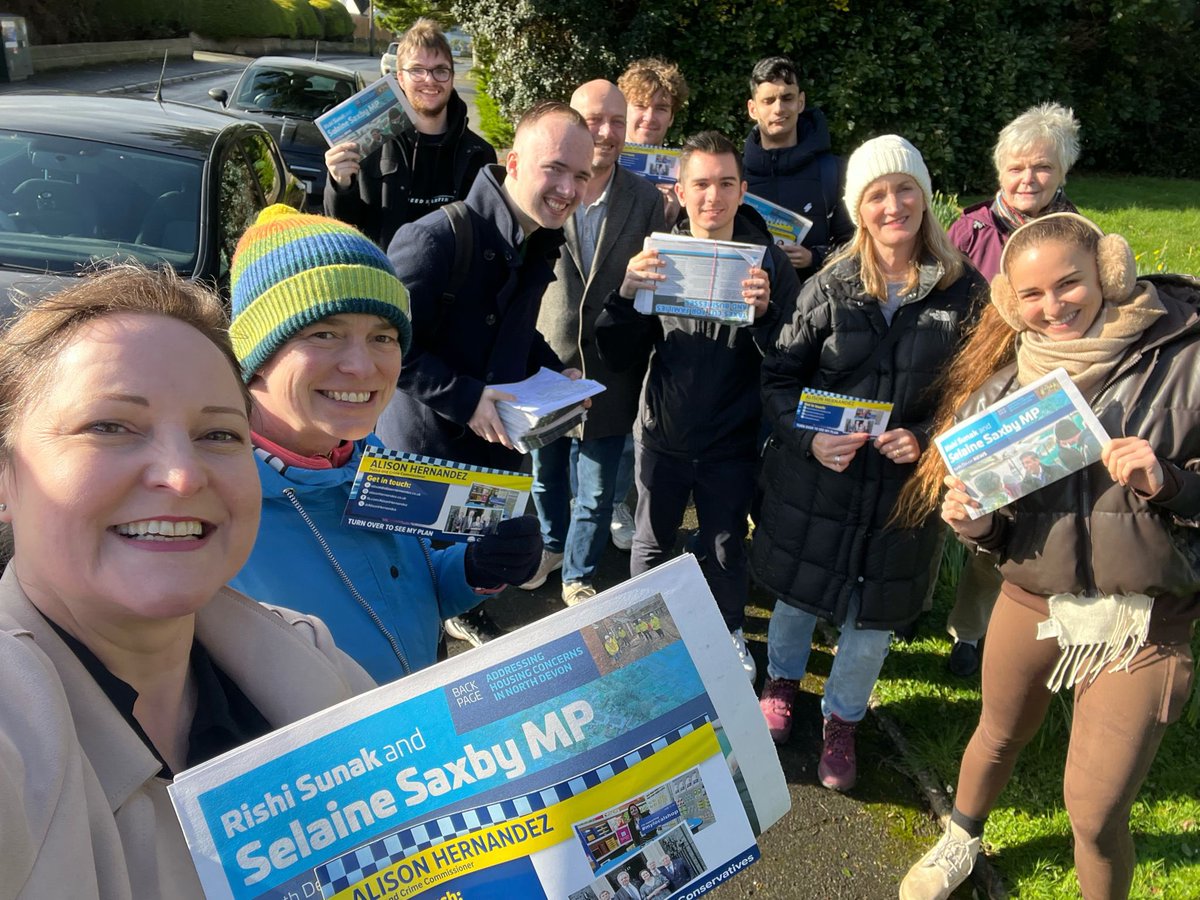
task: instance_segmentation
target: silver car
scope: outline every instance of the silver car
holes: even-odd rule
[[[397,60],[398,42],[393,42],[388,45],[386,50],[381,57],[380,64],[380,71],[383,76],[396,73],[397,67]]]

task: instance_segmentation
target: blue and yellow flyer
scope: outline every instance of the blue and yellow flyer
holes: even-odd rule
[[[525,514],[533,476],[501,470],[489,469],[369,446],[364,451],[343,518],[351,527],[411,534],[431,539],[471,542],[492,531],[500,521]]]
[[[866,433],[876,436],[885,431],[894,405],[890,402],[874,401],[812,389],[803,389],[797,408],[794,423],[796,428],[832,434],[845,434]]]
[[[327,900],[406,900],[412,898],[600,900],[625,896],[676,898],[700,896],[759,858],[755,835],[787,812],[788,791],[761,714],[714,604],[702,602],[708,590],[694,558],[687,556],[480,648],[311,717],[180,775],[169,789],[208,897],[253,900],[321,897]]]
[[[981,504],[979,508],[967,507],[972,519],[987,514],[1101,459],[1102,447],[1110,438],[1064,369],[1059,368],[1021,389],[1000,399],[983,411],[935,437],[934,442],[949,471],[964,482],[968,493]]]
[[[777,204],[748,192],[743,196],[743,203],[753,208],[761,214],[771,234],[778,243],[801,243],[813,225],[811,220]]]
[[[674,185],[677,181],[680,153],[680,149],[637,144],[626,144],[618,160],[619,164],[628,171],[642,176],[656,184]]]

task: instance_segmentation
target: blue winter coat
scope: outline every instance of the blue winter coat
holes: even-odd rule
[[[412,348],[406,356],[396,392],[378,422],[377,435],[389,447],[491,468],[514,469],[521,465],[521,454],[479,437],[466,426],[486,386],[520,381],[544,367],[561,372],[564,366],[536,328],[543,290],[554,279],[553,266],[564,238],[562,229],[537,229],[518,246],[519,228],[502,192],[504,169],[495,165],[480,172],[466,200],[473,231],[470,266],[452,303],[442,301],[450,285],[455,257],[455,237],[447,216],[439,210],[399,229],[387,252],[410,296],[413,330]]]
[[[317,616],[327,623],[339,647],[367,670],[380,685],[435,663],[441,620],[468,610],[484,599],[466,583],[463,563],[465,544],[435,551],[417,537],[369,531],[344,525],[341,519],[365,444],[380,444],[373,435],[357,443],[353,457],[340,468],[314,470],[288,466],[261,448],[255,451],[263,494],[262,516],[257,539],[249,560],[230,585],[255,599]],[[377,623],[359,603],[334,568],[314,533],[287,495],[291,491],[366,604],[379,617]],[[392,647],[393,640],[403,660]]]

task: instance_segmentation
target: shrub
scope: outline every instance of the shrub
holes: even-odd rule
[[[323,31],[322,24],[314,8],[305,0],[271,0],[282,12],[287,32],[277,36],[295,39],[317,40],[323,37]]]
[[[950,192],[991,191],[995,178],[989,156],[999,128],[1027,107],[1052,98],[1074,106],[1084,126],[1084,165],[1184,175],[1200,168],[1194,149],[1200,136],[1200,121],[1194,111],[1197,4],[1192,0],[974,0],[970,3],[918,0],[900,4],[881,0],[591,0],[457,0],[453,10],[467,32],[493,49],[486,89],[508,121],[538,98],[564,99],[578,83],[594,77],[616,78],[630,59],[653,54],[669,56],[681,66],[693,88],[692,99],[676,119],[670,139],[709,127],[739,138],[748,130],[746,77],[758,57],[780,53],[790,55],[800,67],[808,102],[825,109],[837,152],[846,154],[868,137],[887,132],[903,133],[922,150],[938,187]]]
[[[355,24],[353,19],[344,6],[334,0],[308,0],[309,4],[315,11],[322,24],[323,34],[324,39],[334,41],[345,41],[353,39]]]

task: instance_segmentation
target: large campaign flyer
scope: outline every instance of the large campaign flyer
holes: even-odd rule
[[[1059,368],[1004,398],[933,439],[949,471],[963,481],[969,494],[981,504],[967,509],[973,519],[988,513],[1100,460],[1102,447],[1110,438],[1064,369]]]
[[[688,555],[485,646],[325,711],[181,774],[169,789],[208,898],[324,898],[351,900],[454,897],[590,900],[621,896],[698,897],[759,857],[754,835],[786,813],[789,795],[762,716],[695,559]]]

